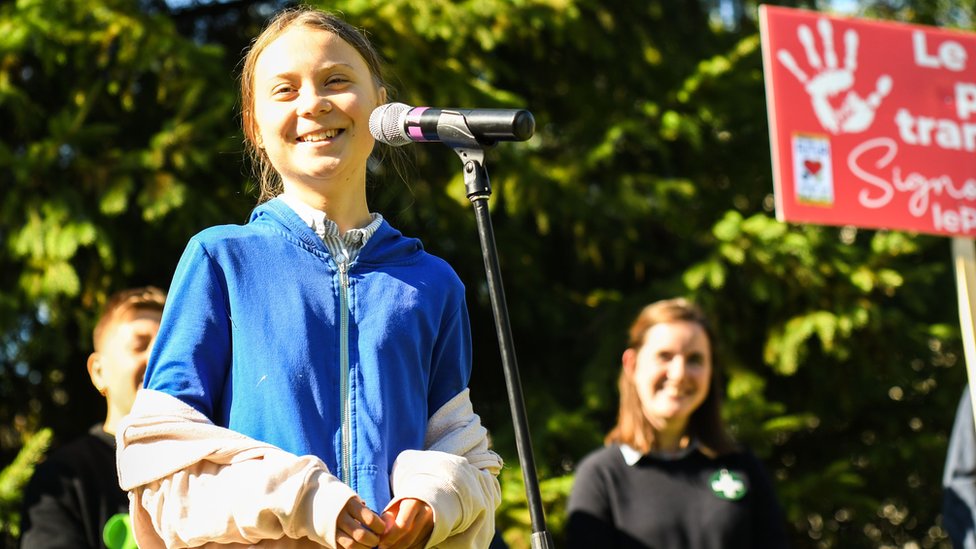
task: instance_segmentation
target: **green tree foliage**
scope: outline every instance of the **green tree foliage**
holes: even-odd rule
[[[716,321],[726,387],[725,413],[737,437],[763,457],[775,478],[797,547],[937,546],[945,540],[939,525],[940,478],[948,428],[965,380],[948,243],[943,239],[894,232],[779,224],[774,218],[762,68],[753,2],[736,2],[731,22],[715,15],[721,3],[674,0],[338,0],[318,3],[366,29],[390,65],[396,100],[415,105],[528,108],[536,116],[536,135],[527,143],[502,143],[488,153],[492,215],[548,525],[560,545],[566,499],[577,460],[598,445],[615,418],[617,377],[626,327],[642,305],[660,298],[685,294],[699,301]],[[157,2],[24,0],[0,6],[0,220],[0,450],[10,460],[26,434],[50,425],[58,437],[80,432],[103,413],[83,369],[94,314],[108,292],[127,285],[154,283],[165,287],[187,237],[208,224],[243,221],[254,200],[243,168],[236,112],[236,67],[241,51],[277,2],[192,3],[176,12]],[[528,521],[476,228],[455,154],[441,145],[408,146],[406,170],[383,161],[369,189],[372,207],[454,265],[468,288],[476,355],[472,397],[506,462],[500,524],[513,548],[528,547]],[[870,15],[965,27],[973,12],[950,6],[888,2]]]
[[[7,546],[19,533],[20,505],[22,492],[34,471],[36,463],[41,459],[49,446],[52,434],[50,428],[43,428],[29,436],[13,461],[0,471],[0,542]]]
[[[34,430],[40,422],[57,430],[77,428],[77,415],[65,415],[66,410],[91,411],[83,420],[90,421],[104,413],[98,394],[90,390],[84,366],[94,317],[108,293],[126,285],[154,283],[166,287],[187,234],[218,220],[241,220],[251,200],[241,196],[240,140],[233,116],[234,103],[220,46],[198,44],[181,36],[167,16],[142,12],[134,2],[22,1],[0,5],[0,175],[4,196],[0,206],[0,267],[3,291],[0,300],[0,421],[5,452],[19,439],[15,430]]]

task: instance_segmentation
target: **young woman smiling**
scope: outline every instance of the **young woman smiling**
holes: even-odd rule
[[[759,460],[730,440],[720,416],[721,385],[714,353],[714,335],[701,311],[685,299],[669,299],[646,306],[632,324],[619,378],[620,401],[617,424],[606,437],[606,446],[585,457],[579,465],[568,506],[567,547],[573,548],[746,549],[786,547],[785,523],[772,486]]]
[[[502,461],[488,447],[487,433],[472,410],[467,386],[471,367],[470,333],[463,286],[451,267],[369,210],[366,199],[367,161],[375,145],[367,126],[371,112],[387,99],[379,58],[361,33],[329,13],[303,8],[282,12],[256,40],[245,58],[241,80],[243,128],[262,183],[261,199],[248,224],[211,227],[191,239],[178,266],[142,392],[119,436],[120,483],[132,493],[133,523],[141,548],[160,546],[401,548],[420,547],[487,547],[494,530],[494,511],[501,499],[497,478]]]

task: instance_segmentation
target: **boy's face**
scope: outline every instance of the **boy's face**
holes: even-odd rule
[[[109,326],[104,335],[100,351],[93,353],[89,360],[89,370],[94,386],[105,396],[110,410],[121,416],[128,413],[134,401],[136,393],[141,386],[151,348],[160,325],[161,312],[149,309],[135,309],[127,312]]]

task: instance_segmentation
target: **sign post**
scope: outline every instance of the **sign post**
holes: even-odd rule
[[[953,257],[957,286],[958,304],[968,376],[970,397],[972,401],[976,404],[976,386],[973,382],[976,377],[973,372],[976,368],[976,248],[972,239],[958,238],[952,238],[952,245]],[[974,420],[976,422],[976,406],[973,406]]]

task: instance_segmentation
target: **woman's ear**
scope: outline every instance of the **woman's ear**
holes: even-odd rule
[[[380,86],[378,92],[378,106],[387,103],[387,91],[385,87]]]
[[[622,366],[624,371],[628,377],[633,377],[636,368],[637,352],[634,348],[628,348],[623,352],[622,359]]]

